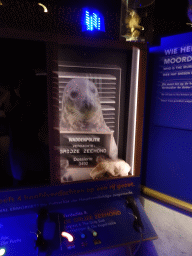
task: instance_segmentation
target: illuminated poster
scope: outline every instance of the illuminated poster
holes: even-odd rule
[[[163,41],[164,44],[158,49],[152,48],[150,52],[154,52],[157,50],[157,54],[155,60],[155,69],[156,67],[153,99],[155,108],[154,109],[154,123],[158,125],[176,128],[187,129],[192,130],[192,124],[191,120],[192,114],[192,79],[191,81],[192,73],[192,44],[188,42],[189,38],[187,38],[186,42],[181,42],[186,40],[184,38],[181,34],[179,39],[178,35],[178,40],[168,39]]]
[[[103,159],[109,158],[113,159],[118,157],[118,144],[119,114],[119,98],[121,69],[117,67],[102,66],[96,65],[82,65],[74,63],[67,63],[60,61],[58,65],[59,69],[57,73],[58,74],[59,92],[59,121],[60,143],[59,147],[60,153],[60,179],[61,183],[69,181],[75,181],[91,179],[90,173],[93,168]]]

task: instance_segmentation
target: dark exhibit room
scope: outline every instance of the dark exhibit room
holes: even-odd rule
[[[27,1],[23,0],[1,0],[0,5],[0,45],[1,49],[0,68],[0,256],[109,256],[171,256],[192,255],[192,221],[192,176],[191,172],[192,158],[192,6],[192,0],[175,1],[155,0],[93,0],[56,0]]]

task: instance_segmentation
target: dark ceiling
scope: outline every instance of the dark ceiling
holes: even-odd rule
[[[153,43],[158,43],[161,37],[187,32],[191,32],[192,28],[188,25],[185,23],[190,23],[190,19],[188,17],[188,6],[189,8],[188,0],[177,1],[171,0],[156,0],[155,3],[155,11],[154,32],[154,38]]]
[[[119,27],[120,21],[120,6],[121,0],[80,0],[82,1],[76,0],[40,0],[41,3],[45,4],[49,10],[49,14],[43,13],[43,8],[37,5],[39,1],[35,0],[34,1],[16,0],[2,0],[3,6],[0,4],[0,27],[6,27],[21,28],[25,30],[29,30],[54,32],[58,29],[58,21],[61,26],[61,31],[67,27],[67,23],[72,23],[70,19],[74,14],[74,10],[80,9],[84,6],[95,6],[108,15],[106,19],[109,25],[108,26],[110,31],[109,36],[113,39],[112,34],[116,34],[114,38],[118,38],[120,31]],[[145,35],[146,41],[153,45],[156,45],[160,43],[160,38],[166,36],[192,31],[192,27],[186,24],[191,22],[188,16],[188,9],[189,7],[188,0],[177,1],[173,0],[155,0],[152,4],[139,9],[145,24]],[[67,8],[71,13],[71,14],[67,11],[67,16],[58,18],[58,11],[60,6]],[[134,2],[151,2],[154,0],[129,0],[129,3]],[[74,22],[74,27],[77,32],[75,26],[79,26]],[[73,31],[70,25],[68,30]],[[114,18],[112,14],[114,14],[118,17]]]

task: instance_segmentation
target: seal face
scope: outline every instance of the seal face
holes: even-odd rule
[[[63,93],[62,104],[62,109],[60,119],[60,131],[72,131],[81,132],[81,131],[88,132],[86,131],[95,132],[99,132],[103,133],[107,132],[111,132],[109,127],[106,124],[104,120],[98,92],[97,88],[94,83],[87,79],[80,78],[76,78],[69,81],[66,86]],[[109,157],[113,159],[116,159],[118,155],[118,149],[114,137],[112,139],[110,152]]]
[[[103,118],[101,106],[98,91],[94,83],[87,79],[80,78],[76,78],[69,81],[66,86],[64,90],[62,102],[61,123],[61,129],[69,131],[86,131],[101,132],[105,132],[110,131],[105,122]]]

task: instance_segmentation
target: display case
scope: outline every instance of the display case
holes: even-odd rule
[[[3,105],[7,123],[7,130],[8,148],[1,182],[0,205],[0,211],[1,217],[0,226],[2,234],[0,238],[0,250],[9,255],[21,255],[24,251],[26,255],[77,255],[127,245],[158,238],[139,201],[142,142],[147,52],[147,45],[143,43],[127,43],[123,40],[114,40],[107,38],[86,36],[76,37],[64,35],[57,30],[55,34],[44,31],[40,32],[19,29],[16,38],[15,29],[3,28],[1,32],[1,41],[4,46],[4,53],[1,64],[4,71],[2,79],[8,100],[8,106]],[[99,164],[105,171],[100,173],[97,168]],[[102,167],[104,162],[111,167]],[[9,73],[13,69],[12,77]]]
[[[120,47],[116,50],[104,47],[70,45],[60,45],[58,51],[58,71],[53,71],[54,87],[54,116],[58,119],[54,129],[55,133],[60,132],[55,137],[61,139],[52,147],[60,151],[60,180],[66,181],[69,180],[74,181],[91,179],[90,172],[102,159],[110,159],[114,160],[119,158],[125,159],[129,165],[126,174],[131,176],[135,175],[134,159],[135,155],[136,124],[138,93],[138,77],[140,48],[134,47],[129,47],[124,49]],[[129,138],[126,144],[125,138]],[[115,175],[121,175],[120,172]],[[122,173],[122,176],[126,175]]]

